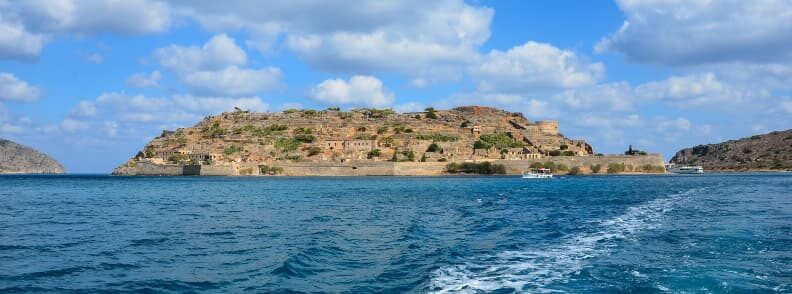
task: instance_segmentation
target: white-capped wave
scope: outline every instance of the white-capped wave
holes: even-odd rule
[[[685,192],[654,200],[630,208],[620,216],[600,222],[602,228],[599,232],[574,235],[566,238],[558,245],[531,251],[508,251],[493,255],[477,257],[460,264],[444,267],[436,270],[429,286],[430,291],[437,293],[473,293],[477,291],[490,291],[509,288],[519,291],[544,292],[561,292],[545,287],[552,283],[565,281],[570,275],[581,270],[586,264],[588,259],[606,254],[617,245],[616,241],[631,238],[636,234],[659,226],[666,213],[674,208],[687,195],[694,193],[699,189],[692,189]]]

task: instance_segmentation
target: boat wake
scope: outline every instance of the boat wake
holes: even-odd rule
[[[666,213],[671,210],[689,195],[701,189],[692,189],[687,191],[647,202],[638,206],[630,207],[623,215],[600,222],[602,230],[592,233],[584,233],[565,238],[561,244],[533,251],[508,251],[493,255],[477,257],[462,264],[444,267],[435,271],[428,289],[435,293],[471,293],[479,291],[492,291],[500,289],[512,289],[518,291],[545,292],[558,292],[545,287],[555,282],[563,282],[572,274],[580,271],[586,264],[588,259],[606,254],[618,245],[617,241],[633,238],[636,234],[659,226]]]

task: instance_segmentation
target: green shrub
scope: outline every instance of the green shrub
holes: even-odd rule
[[[188,159],[187,155],[181,154],[174,154],[168,158],[168,161],[172,163],[180,163],[188,160]]]
[[[534,162],[532,163],[531,163],[529,167],[535,169],[542,168],[545,166],[540,162]]]
[[[358,140],[375,140],[377,137],[377,135],[371,134],[359,134],[361,135],[357,135],[356,138]]]
[[[283,113],[286,114],[290,114],[299,112],[299,110],[297,109],[292,108],[284,110],[283,109]]]
[[[388,127],[384,126],[377,128],[377,134],[382,134],[388,131]]]
[[[563,144],[559,146],[559,149],[562,150],[566,150],[568,149],[568,145],[564,144]]]
[[[307,156],[311,157],[321,153],[322,151],[323,150],[319,147],[313,146],[308,149],[308,153]]]
[[[368,152],[367,157],[370,159],[374,157],[378,157],[382,154],[381,153],[380,149],[375,149]]]
[[[484,142],[492,146],[500,149],[505,148],[514,148],[525,147],[525,143],[516,141],[511,137],[505,134],[499,133],[497,134],[485,134],[480,136],[480,141]]]
[[[303,143],[299,141],[291,138],[281,138],[276,141],[274,145],[275,145],[275,148],[280,150],[284,152],[288,152],[293,151],[298,149],[298,147]]]
[[[426,116],[426,118],[431,119],[438,119],[438,117],[436,113],[436,111],[433,107],[429,107],[425,109],[427,113]]]
[[[313,129],[309,127],[300,127],[294,130],[295,135],[296,134],[311,134],[313,133]]]
[[[226,147],[223,151],[225,155],[231,155],[237,152],[239,152],[243,150],[243,148],[238,146],[233,145]]]
[[[563,164],[558,164],[557,166],[557,170],[560,171],[568,171],[569,169],[569,167]]]
[[[330,111],[340,111],[340,107],[329,107],[325,110]]]
[[[601,165],[599,164],[594,164],[596,165],[591,165],[590,168],[593,174],[594,173],[599,173],[601,170]]]
[[[579,166],[574,166],[569,170],[568,174],[573,175],[577,175],[581,174],[581,170]]]
[[[623,163],[612,163],[608,165],[607,169],[607,173],[611,174],[616,173],[618,173],[626,171],[626,165]]]
[[[294,140],[304,143],[311,143],[315,141],[315,137],[313,135],[307,134],[299,134],[294,136]]]
[[[563,151],[561,155],[566,156],[574,156],[577,154],[573,151],[569,150],[564,150],[566,151]]]
[[[459,138],[458,136],[447,134],[420,134],[415,136],[416,139],[421,140],[431,140],[435,142],[453,142],[458,140]]]
[[[560,156],[562,154],[560,150],[553,150],[548,153],[551,156]]]
[[[474,149],[489,149],[493,146],[492,145],[486,142],[479,140],[474,143]]]
[[[263,165],[259,165],[259,170],[260,174],[269,175],[273,175],[280,174],[283,172],[283,168],[281,167]]]
[[[426,151],[427,152],[439,152],[440,150],[440,146],[435,143],[433,143],[429,145]]]
[[[446,165],[446,171],[449,173],[463,173],[486,174],[505,174],[506,172],[505,166],[500,164],[492,164],[491,162],[485,161],[486,162],[475,163],[469,162],[461,163],[450,163]]]

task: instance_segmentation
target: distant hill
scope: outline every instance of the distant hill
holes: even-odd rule
[[[0,139],[0,174],[17,174],[24,173],[47,174],[54,174],[65,173],[64,167],[54,159],[32,148],[18,144],[8,140]]]
[[[716,144],[700,145],[678,151],[671,160],[672,163],[681,164],[700,165],[709,170],[792,170],[792,129],[783,131],[778,131],[725,142]]]

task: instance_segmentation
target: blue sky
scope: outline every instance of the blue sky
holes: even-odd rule
[[[792,128],[792,0],[746,1],[647,1],[642,0],[604,1],[296,1],[282,2],[224,1],[92,0],[0,1],[0,136],[40,149],[64,163],[71,173],[105,173],[134,154],[163,130],[191,126],[205,116],[239,107],[260,111],[278,111],[285,108],[388,107],[404,111],[478,104],[522,112],[531,120],[558,119],[562,134],[589,141],[599,153],[620,153],[631,143],[634,147],[664,154],[667,160],[679,148]]]

